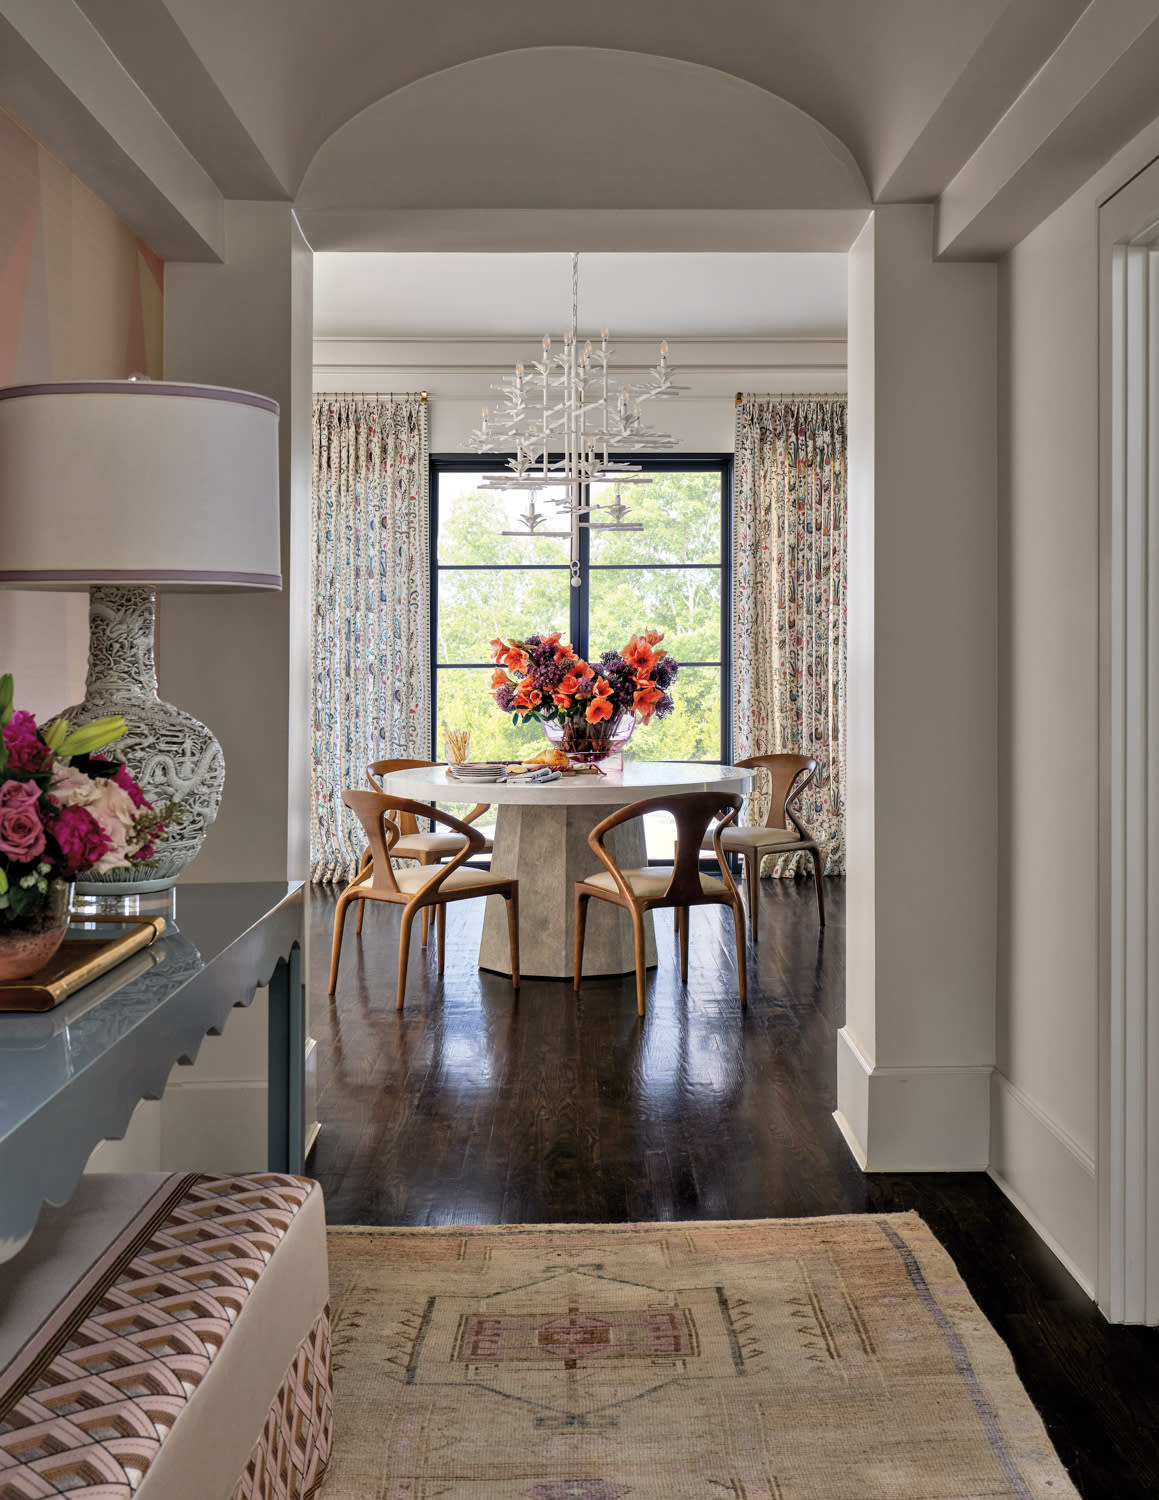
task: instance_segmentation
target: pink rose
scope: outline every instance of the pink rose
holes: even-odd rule
[[[100,825],[85,808],[76,805],[62,807],[51,820],[50,832],[60,849],[62,857],[61,875],[70,879],[79,872],[89,870],[106,853],[109,843],[108,836]]]
[[[54,763],[48,791],[51,800],[60,806],[80,805],[85,806],[95,800],[99,793],[97,782],[61,759]]]
[[[42,770],[51,757],[51,751],[39,737],[34,715],[25,711],[16,711],[3,728],[3,737],[7,748],[9,769],[36,773]]]
[[[100,874],[129,864],[129,854],[136,848],[134,839],[136,810],[129,794],[111,778],[98,778],[98,795],[88,806],[88,811],[104,831],[109,845],[94,867]]]
[[[45,850],[45,832],[37,807],[41,793],[36,783],[8,781],[0,785],[0,853],[19,863],[30,863]]]

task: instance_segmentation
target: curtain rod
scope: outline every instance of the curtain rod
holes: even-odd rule
[[[847,392],[771,392],[764,395],[753,393],[748,393],[748,399],[794,401],[809,400],[830,401],[847,399]],[[745,393],[737,392],[734,399],[734,406],[739,406],[745,398]]]
[[[387,399],[393,401],[397,394],[393,392],[386,393],[378,392],[339,391],[341,392],[314,392],[315,398],[329,400],[346,398],[350,399],[379,400]],[[418,393],[420,401],[424,404],[428,403],[428,394],[425,390]],[[411,392],[399,392],[399,396],[411,395]]]

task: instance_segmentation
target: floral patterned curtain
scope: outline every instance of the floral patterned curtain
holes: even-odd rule
[[[389,399],[339,395],[315,397],[313,448],[313,651],[311,863],[314,882],[346,881],[356,874],[364,841],[356,821],[340,801],[343,789],[367,786],[366,765],[381,758],[429,756],[429,595],[427,406],[417,395]]]
[[[826,852],[826,873],[845,873],[847,500],[846,493],[846,398],[829,395],[786,398],[746,396],[737,405],[734,517],[734,652],[735,656],[734,739],[736,757],[783,752],[803,753],[818,760],[818,776],[798,802],[803,821]],[[747,822],[764,822],[768,791],[758,783],[748,805]],[[765,871],[789,875],[802,855],[765,861]]]

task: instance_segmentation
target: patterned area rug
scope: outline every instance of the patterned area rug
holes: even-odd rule
[[[1076,1496],[1002,1344],[967,1292],[951,1261],[915,1213],[735,1223],[422,1229],[333,1229],[329,1232],[335,1371],[335,1444],[322,1500],[814,1500],[1035,1500]]]

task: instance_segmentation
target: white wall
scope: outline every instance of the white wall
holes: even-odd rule
[[[273,397],[280,405],[282,592],[218,595],[172,594],[164,600],[158,669],[161,693],[204,721],[220,739],[227,766],[220,813],[186,879],[194,881],[303,879],[307,873],[308,728],[303,685],[309,674],[310,603],[303,587],[302,517],[309,515],[310,440],[304,372],[308,360],[311,316],[310,254],[288,204],[230,202],[225,215],[229,258],[224,265],[171,264],[166,277],[165,377],[238,387]]]
[[[996,1055],[992,1116],[992,1174],[1090,1290],[1096,1268],[1095,1158],[1098,1127],[1098,650],[1099,598],[1098,435],[1098,205],[1159,153],[1159,122],[1151,126],[1009,253],[1000,270],[1000,374],[1003,396],[1000,435],[1000,584],[999,761],[1002,771]]]
[[[983,1170],[988,1162],[989,1087],[994,1048],[996,637],[995,266],[933,262],[933,209],[923,204],[880,207],[851,252],[849,326],[851,506],[859,513],[851,528],[849,594],[851,691],[848,746],[850,800],[848,902],[852,918],[846,978],[847,1017],[838,1048],[838,1121],[858,1159],[871,1171]]]

